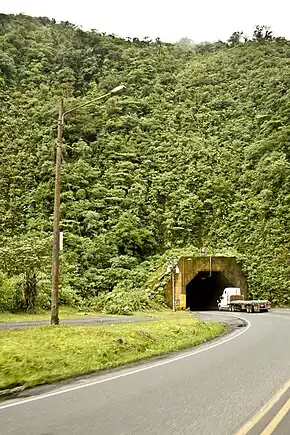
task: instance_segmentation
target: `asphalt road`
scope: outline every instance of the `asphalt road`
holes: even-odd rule
[[[52,389],[41,394],[7,401],[0,404],[0,434],[19,435],[60,435],[64,434],[83,435],[179,435],[246,435],[271,435],[290,435],[290,416],[287,410],[290,391],[286,384],[290,377],[290,311],[277,310],[270,313],[242,315],[251,322],[249,326],[237,329],[229,335],[190,351],[179,353],[173,357],[162,359],[75,382]],[[201,317],[222,320],[236,314],[205,313]],[[268,408],[261,411],[261,407],[268,402]],[[278,397],[274,395],[284,386]],[[273,430],[273,421],[279,425]]]
[[[141,322],[153,320],[153,318],[148,318],[132,316],[127,316],[123,315],[125,316],[91,317],[83,318],[61,319],[59,323],[63,325],[76,326],[81,326],[96,324],[107,324]],[[41,326],[45,326],[50,324],[50,320],[37,320],[33,321],[25,321],[3,322],[0,323],[0,330],[4,330],[23,329],[30,327]]]

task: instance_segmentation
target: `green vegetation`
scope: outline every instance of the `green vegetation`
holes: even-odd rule
[[[84,31],[66,22],[60,23],[44,18],[0,15],[0,112],[1,117],[0,162],[0,310],[13,311],[49,307],[51,274],[50,270],[54,177],[54,148],[56,133],[58,101],[64,97],[66,110],[96,97],[122,83],[128,87],[126,93],[68,115],[64,131],[61,212],[61,225],[64,232],[64,248],[61,261],[61,303],[116,314],[159,307],[164,303],[161,286],[147,285],[151,273],[159,274],[180,249],[196,253],[202,245],[211,250],[234,252],[242,263],[253,297],[267,297],[275,304],[290,304],[289,243],[290,160],[289,99],[290,41],[273,36],[264,26],[257,26],[251,39],[244,40],[241,32],[235,32],[228,41],[195,45],[185,39],[174,45],[157,41],[124,40],[114,36]]]
[[[50,311],[46,310],[38,310],[32,313],[30,312],[17,312],[13,313],[0,311],[0,322],[16,322],[40,320],[50,320]],[[78,318],[95,317],[102,316],[102,313],[91,311],[80,311],[77,307],[64,306],[60,306],[59,313],[61,320],[72,318]]]
[[[70,377],[94,372],[103,369],[110,368],[197,345],[220,334],[225,330],[225,326],[217,323],[205,323],[187,315],[139,324],[127,324],[97,327],[51,327],[31,328],[19,331],[0,332],[0,343],[1,349],[0,364],[1,368],[0,377],[0,390],[22,386],[29,387]]]

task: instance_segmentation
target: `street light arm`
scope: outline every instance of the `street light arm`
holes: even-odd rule
[[[63,125],[64,123],[64,119],[65,115],[74,111],[78,109],[89,105],[97,101],[118,93],[119,93],[127,88],[123,85],[119,85],[107,93],[91,100],[85,103],[79,105],[63,113],[62,116],[61,121]]]
[[[62,118],[62,123],[64,123],[64,119],[65,115],[74,111],[78,109],[89,105],[99,100],[107,97],[113,94],[111,93],[113,92],[109,92],[99,97],[93,99],[85,103],[78,105],[71,109],[63,113]]]

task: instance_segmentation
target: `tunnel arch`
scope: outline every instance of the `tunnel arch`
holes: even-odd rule
[[[168,306],[192,309],[196,307],[205,307],[202,309],[213,309],[217,307],[217,297],[222,291],[227,286],[239,287],[243,296],[247,298],[248,287],[246,278],[239,263],[236,258],[222,255],[207,255],[196,257],[184,256],[179,259],[177,264],[177,268],[173,269],[169,279],[165,287],[165,298]],[[212,295],[211,299],[208,294]]]

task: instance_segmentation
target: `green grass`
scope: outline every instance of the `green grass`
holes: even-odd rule
[[[50,320],[50,310],[40,310],[39,312],[31,314],[26,312],[17,313],[3,312],[0,311],[0,323],[17,322],[27,321],[44,320]],[[114,315],[106,314],[94,311],[81,311],[77,308],[72,307],[68,306],[60,306],[59,311],[59,316],[60,320],[65,319],[70,319],[75,318],[80,319],[90,317],[117,317]],[[134,313],[134,317],[156,317],[161,318],[180,315],[180,316],[187,315],[186,311],[182,311],[174,313],[169,309],[163,309],[159,311],[148,310]]]
[[[144,323],[136,323],[101,326],[70,327],[64,326],[47,326],[22,330],[0,331],[0,390],[8,389],[19,386],[29,387],[68,378],[122,365],[144,359],[197,345],[220,334],[225,330],[225,326],[217,323],[205,323],[185,313],[181,315],[165,315],[163,319]]]
[[[37,313],[33,314],[25,313],[18,313],[0,312],[0,323],[28,321],[39,320],[50,320],[50,310],[42,310]],[[110,315],[106,315],[96,312],[91,312],[93,311],[88,312],[80,311],[77,308],[66,306],[59,308],[59,315],[60,319],[78,318],[95,317],[104,316],[108,317]]]

